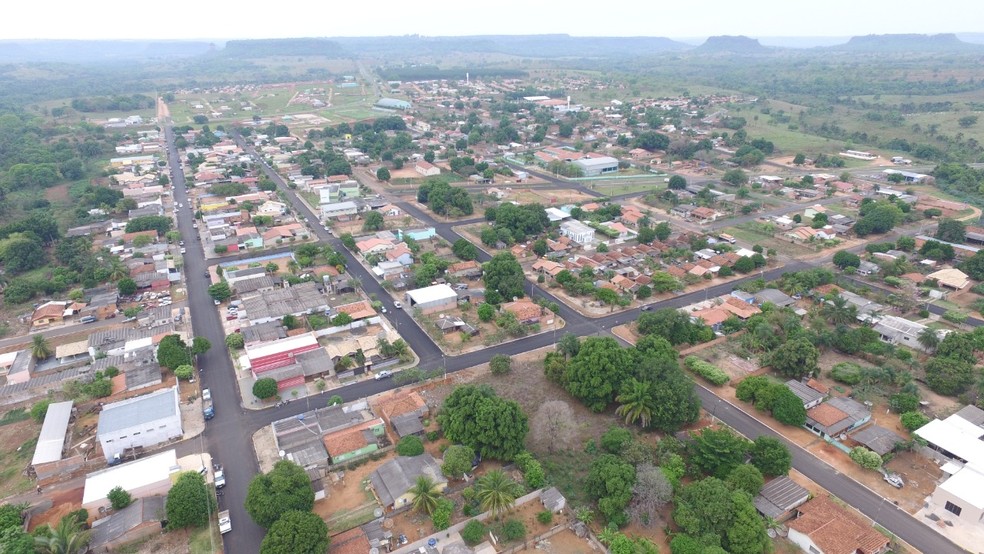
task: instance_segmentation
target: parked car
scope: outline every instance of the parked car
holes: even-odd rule
[[[398,301],[395,301],[394,303],[394,307],[398,309],[402,309],[403,307],[402,303]]]
[[[383,370],[376,373],[375,372],[374,378],[375,380],[379,380],[390,377],[392,376],[392,372],[388,370]]]
[[[895,487],[900,489],[904,487],[904,482],[901,476],[897,474],[893,473],[884,473],[883,478],[886,482]]]
[[[91,316],[85,316],[80,319],[80,322],[83,324],[93,323],[93,322],[97,321],[97,317],[89,315]]]
[[[185,247],[181,247],[180,250],[180,254],[184,254],[186,253],[186,249]]]
[[[224,487],[226,483],[223,470],[219,470],[214,472],[214,484],[216,489],[220,489]]]
[[[209,401],[211,400],[211,396],[210,389],[206,388],[203,388],[201,396],[204,401]]]

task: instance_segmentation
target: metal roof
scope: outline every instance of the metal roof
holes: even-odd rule
[[[66,433],[71,416],[73,404],[72,400],[49,404],[31,464],[36,465],[61,460]]]
[[[131,505],[107,517],[98,520],[93,524],[91,547],[98,547],[123,536],[137,526],[146,522],[160,521],[164,517],[166,496],[152,496],[148,497],[135,499]]]
[[[457,294],[448,284],[439,284],[418,289],[407,291],[406,294],[416,304],[426,304],[432,302],[451,299],[457,299]]]
[[[768,517],[774,518],[795,508],[809,499],[809,491],[785,476],[781,476],[774,479],[765,485],[753,501],[758,511]]]
[[[181,471],[177,462],[176,451],[172,449],[161,453],[89,474],[86,477],[82,503],[83,505],[106,498],[110,490],[119,485],[126,490],[131,491],[147,485],[167,480],[173,472]]]
[[[897,444],[905,441],[905,439],[894,432],[888,429],[873,424],[862,429],[850,435],[850,438],[865,446],[880,455],[893,451]]]
[[[106,405],[100,413],[98,424],[98,434],[102,434],[156,421],[178,415],[178,387],[172,387],[141,396]]]

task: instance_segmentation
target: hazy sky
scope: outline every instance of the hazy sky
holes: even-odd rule
[[[579,36],[640,36],[697,37],[726,34],[754,36],[840,36],[899,33],[984,32],[984,10],[980,0],[825,0],[809,2],[801,0],[533,0],[495,0],[484,2],[441,0],[296,0],[287,2],[174,0],[142,1],[102,0],[83,2],[76,0],[7,1],[0,22],[0,39],[62,38],[67,39],[155,39],[319,37],[330,36],[525,34],[564,33]]]

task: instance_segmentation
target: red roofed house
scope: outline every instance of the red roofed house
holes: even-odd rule
[[[788,538],[805,552],[825,554],[880,554],[888,550],[890,539],[875,530],[870,522],[846,508],[835,503],[827,496],[817,496],[797,509],[797,518],[788,523],[789,532]]]
[[[710,208],[704,207],[697,207],[690,212],[691,217],[704,221],[715,221],[717,216],[720,215],[716,211]]]
[[[246,353],[248,364],[255,379],[263,378],[265,373],[296,363],[293,358],[298,354],[320,348],[316,337],[311,332],[302,335],[294,336],[274,341],[262,343],[252,347],[246,345]],[[282,390],[294,385],[278,381],[278,388]],[[303,374],[301,374],[299,383],[303,383]]]
[[[379,443],[378,438],[385,436],[385,422],[380,418],[363,422],[347,428],[325,435],[323,439],[324,444],[333,464],[337,464],[361,455],[379,450]]]
[[[424,176],[436,176],[440,174],[440,169],[432,164],[424,160],[419,160],[415,165],[416,172]]]
[[[345,313],[349,315],[352,319],[356,321],[377,315],[377,314],[368,301],[363,300],[358,302],[342,305],[335,307],[336,312]]]
[[[531,300],[525,298],[516,301],[503,304],[502,309],[515,315],[517,319],[520,323],[527,324],[538,322],[542,313],[542,308]]]

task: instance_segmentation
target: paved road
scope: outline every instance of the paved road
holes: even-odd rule
[[[296,415],[310,408],[308,402],[296,401],[279,408],[239,415],[227,408],[238,405],[232,366],[224,349],[219,346],[202,357],[206,366],[205,385],[211,386],[217,401],[217,416],[208,425],[205,436],[210,450],[219,462],[227,466],[230,483],[225,497],[233,514],[235,530],[224,538],[229,552],[254,552],[263,536],[263,530],[250,521],[242,506],[247,481],[257,469],[249,438],[252,431],[275,420]],[[805,451],[793,446],[794,467],[835,495],[851,504],[924,553],[945,554],[962,551],[948,540],[851,479],[838,473]],[[425,333],[402,310],[390,309],[387,315],[421,358],[421,369],[444,367],[450,373],[485,362],[494,354],[514,355],[554,343],[557,337],[552,333],[546,333],[459,356],[445,357]],[[217,312],[209,305],[205,283],[189,287],[195,333],[202,334],[218,345],[223,342]],[[569,322],[564,331],[582,336],[606,334],[612,326],[629,321],[638,316],[638,310],[630,310],[595,319],[584,318],[560,302],[562,316]],[[749,437],[771,432],[758,421],[725,403],[706,389],[699,387],[702,402],[714,415]],[[366,292],[375,293],[388,305],[390,297],[345,248],[325,231],[316,226],[315,233],[345,255],[352,273],[361,279]],[[371,380],[353,384],[334,391],[347,401],[365,397],[396,387],[391,380]],[[654,308],[683,306],[705,297],[719,295],[734,288],[738,281],[655,303]],[[319,221],[318,217],[302,203],[271,168],[264,166],[264,171],[285,191],[297,211],[314,221]],[[773,279],[787,271],[796,271],[815,266],[808,262],[798,261],[781,268],[746,277]],[[417,210],[421,220],[435,227],[445,239],[453,242],[457,235],[451,228],[453,223],[441,223]],[[185,260],[190,281],[196,281],[197,270],[205,271],[203,260]],[[190,221],[179,221],[179,228],[190,236]],[[532,284],[533,293],[552,298],[548,293]],[[173,138],[168,126],[168,141]]]
[[[207,288],[211,283],[205,276],[207,264],[197,230],[193,229],[193,213],[189,210],[177,210],[178,228],[186,245],[185,270],[193,331],[194,335],[206,337],[214,345],[208,352],[198,357],[198,366],[206,369],[200,375],[201,386],[211,389],[216,415],[207,423],[203,437],[206,448],[217,462],[223,464],[228,484],[219,503],[219,509],[229,509],[234,531],[223,535],[225,552],[236,553],[257,552],[265,533],[264,529],[254,523],[245,511],[244,504],[248,482],[260,471],[252,445],[251,435],[257,427],[243,425],[240,395],[238,391],[235,370],[224,346],[225,337],[219,314],[207,292]],[[178,163],[172,126],[169,120],[165,125],[165,137],[170,148],[169,159],[173,193],[176,202],[187,203],[188,199],[185,189],[185,178]]]

